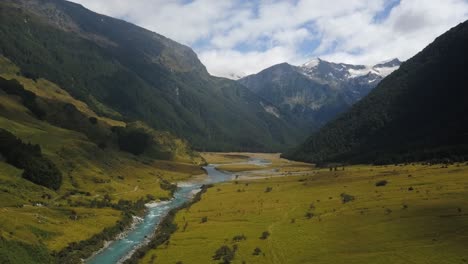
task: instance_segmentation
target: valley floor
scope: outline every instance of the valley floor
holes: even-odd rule
[[[319,169],[307,164],[292,162],[280,159],[278,155],[268,154],[231,153],[227,154],[205,153],[204,158],[210,163],[223,164],[218,168],[235,172],[238,176],[235,181],[218,184],[208,190],[196,204],[179,212],[175,219],[178,229],[167,243],[147,253],[140,263],[220,263],[221,260],[213,260],[216,251],[224,245],[235,253],[232,263],[462,263],[468,262],[468,164],[436,165],[411,164],[394,166],[353,166],[339,167],[335,170]],[[256,166],[249,163],[248,158],[253,156],[271,160],[273,164]],[[224,255],[230,255],[225,247]],[[246,174],[243,169],[252,170]]]

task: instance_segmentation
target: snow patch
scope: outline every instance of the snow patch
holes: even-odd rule
[[[399,66],[389,67],[382,67],[366,66],[365,68],[361,69],[348,69],[348,77],[350,78],[354,78],[366,75],[370,73],[375,74],[382,77],[386,77],[387,76],[399,68]]]
[[[314,68],[318,66],[321,60],[318,58],[316,58],[302,65],[302,67],[309,68]]]
[[[276,118],[280,118],[280,115],[278,111],[275,107],[267,105],[266,105],[262,102],[260,102],[261,106],[263,107],[266,112],[276,117]]]

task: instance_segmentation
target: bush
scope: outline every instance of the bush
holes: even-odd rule
[[[235,242],[239,242],[243,240],[246,240],[247,238],[246,236],[242,234],[243,235],[238,235],[234,236],[232,240]]]
[[[268,238],[270,235],[271,234],[267,231],[264,231],[261,236],[260,239],[264,240]]]
[[[235,251],[225,245],[224,245],[217,249],[213,257],[211,258],[214,260],[222,260],[221,264],[222,263],[225,264],[229,264],[234,259]]]
[[[260,255],[262,252],[260,248],[258,247],[256,247],[253,252],[253,255],[256,256]]]
[[[177,185],[170,182],[164,179],[160,178],[160,188],[164,190],[172,192],[171,193],[172,196],[177,189]]]
[[[96,117],[89,117],[89,122],[94,125],[96,125],[98,121]]]
[[[201,223],[206,223],[208,219],[205,215],[203,218],[202,216]]]
[[[343,203],[347,203],[355,200],[355,197],[351,195],[344,193],[343,193],[339,196],[341,196],[342,200]]]
[[[388,181],[384,180],[380,180],[382,181],[379,181],[374,185],[378,187],[385,186],[387,185]]]
[[[271,187],[267,187],[265,190],[266,193],[271,192],[273,188]]]

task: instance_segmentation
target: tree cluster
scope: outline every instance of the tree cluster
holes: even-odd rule
[[[57,190],[60,188],[62,181],[62,174],[52,161],[42,155],[41,149],[39,145],[35,145],[28,143],[24,143],[15,136],[6,130],[0,128],[0,153],[6,158],[6,162],[16,167],[24,170],[22,176],[24,178],[36,184],[44,186],[51,189]]]

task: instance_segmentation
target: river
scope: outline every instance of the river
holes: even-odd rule
[[[232,179],[232,174],[217,170],[215,165],[209,165],[204,167],[207,176],[205,180],[194,182],[186,182],[178,183],[178,188],[171,200],[148,204],[148,208],[145,216],[133,226],[133,228],[120,235],[119,238],[113,241],[92,257],[85,262],[89,264],[111,264],[120,263],[129,258],[134,251],[139,247],[148,243],[151,236],[158,225],[171,209],[182,206],[184,203],[189,202],[200,189],[203,184],[217,183],[227,181]],[[251,162],[264,162],[259,160],[251,159]]]

